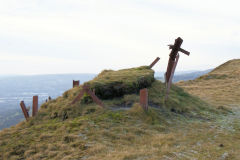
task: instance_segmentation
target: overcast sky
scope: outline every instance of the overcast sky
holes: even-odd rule
[[[153,68],[157,71],[165,71],[170,51],[166,45],[172,44],[178,36],[182,37],[184,41],[182,47],[191,52],[190,56],[181,54],[177,70],[202,70],[212,68],[230,59],[239,58],[240,44],[240,12],[239,8],[240,4],[237,0],[228,0],[224,1],[218,0],[201,0],[199,1],[187,0],[76,0],[0,0],[0,74],[40,74],[63,73],[97,73],[104,69],[119,69],[144,65],[149,65],[158,55],[161,59],[159,63]]]

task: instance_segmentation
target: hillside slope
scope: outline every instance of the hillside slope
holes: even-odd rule
[[[185,82],[180,82],[176,84],[188,92],[196,96],[198,96],[204,100],[208,102],[217,106],[239,106],[240,104],[240,59],[235,59],[227,62],[214,69],[213,71],[194,80]]]
[[[210,151],[213,159],[217,159],[223,155],[226,149],[216,148],[216,143],[209,143],[209,136],[214,137],[215,130],[219,127],[206,130],[204,129],[212,126],[202,126],[202,122],[207,122],[215,118],[219,115],[222,115],[223,111],[214,109],[209,105],[196,97],[192,96],[179,87],[173,85],[168,101],[164,102],[165,85],[161,81],[156,81],[153,77],[154,71],[147,67],[140,67],[125,70],[113,71],[104,71],[91,81],[87,82],[91,85],[91,88],[96,89],[96,94],[104,98],[103,102],[106,107],[102,108],[88,100],[88,95],[85,95],[83,99],[74,105],[70,104],[80,91],[82,86],[74,88],[65,92],[62,96],[43,104],[37,116],[27,121],[22,122],[15,126],[0,132],[0,159],[27,159],[31,160],[42,159],[87,159],[91,160],[107,159],[111,160],[150,159],[183,159],[187,156],[194,158],[203,159],[208,157]],[[149,93],[149,101],[150,107],[148,112],[145,112],[138,103],[139,99],[138,90],[147,86]],[[233,135],[225,138],[226,146],[230,145],[229,140]],[[218,142],[224,135],[221,134],[213,140]],[[231,148],[232,151],[239,149],[237,145]],[[108,94],[101,92],[102,90],[109,92]],[[239,142],[233,141],[231,145]],[[231,156],[238,156],[232,153]],[[113,96],[109,93],[115,93]]]
[[[193,80],[201,76],[210,72],[211,71],[213,70],[211,69],[207,69],[209,70],[197,71],[188,71],[181,73],[183,72],[178,73],[180,72],[176,72],[174,75],[173,80],[174,83],[181,81],[184,81]],[[162,76],[156,76],[155,74],[156,78],[156,79],[161,80],[163,82],[165,81],[163,72],[161,75]]]

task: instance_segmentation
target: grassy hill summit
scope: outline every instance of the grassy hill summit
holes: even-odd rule
[[[240,59],[235,59],[227,62],[214,69],[213,71],[194,80],[186,82],[182,81],[176,84],[188,92],[196,96],[198,96],[204,100],[219,107],[224,106],[239,106],[240,104]]]
[[[191,95],[178,86],[173,85],[170,94],[168,101],[164,102],[165,90],[165,84],[154,79],[154,71],[145,65],[141,67],[133,68],[116,71],[110,70],[105,70],[92,80],[88,82],[86,82],[95,93],[103,102],[105,107],[103,108],[95,104],[86,93],[81,100],[75,104],[70,104],[82,89],[83,85],[74,88],[67,91],[61,96],[45,103],[41,106],[37,116],[30,119],[10,128],[0,132],[0,159],[24,159],[35,160],[39,159],[90,160],[109,159],[113,160],[152,159],[187,159],[191,158],[204,159],[210,156],[213,159],[221,158],[226,152],[226,148],[220,147],[215,147],[221,143],[230,149],[230,145],[238,144],[238,141],[230,141],[234,135],[226,137],[218,127],[215,128],[210,122],[216,120],[219,115],[223,116],[226,112],[222,110],[216,109],[207,103],[196,97]],[[139,104],[139,90],[143,88],[148,88],[149,94],[149,110],[145,112]],[[236,153],[228,153],[227,157],[237,157]],[[231,151],[239,150],[238,145],[232,147]],[[220,136],[215,136],[217,131]]]

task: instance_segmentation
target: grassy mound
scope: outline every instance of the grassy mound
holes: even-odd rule
[[[165,102],[165,84],[160,81],[155,80],[151,85],[151,87],[148,87],[149,95],[149,105],[153,107],[161,108],[165,110],[169,110],[176,113],[183,114],[187,115],[193,113],[191,112],[196,112],[196,114],[202,114],[206,110],[211,111],[211,107],[206,103],[196,97],[192,96],[179,87],[173,85],[167,102]],[[89,98],[89,96],[85,95],[82,100],[73,105],[71,105],[72,100],[76,97],[81,90],[82,85],[81,87],[71,89],[71,90],[64,92],[63,96],[59,97],[55,100],[52,100],[42,105],[40,110],[38,116],[45,119],[53,119],[57,118],[63,120],[70,118],[74,118],[82,115],[83,108],[84,108],[90,105],[95,105],[92,101],[88,100],[86,104],[86,97]],[[131,107],[135,103],[139,103],[139,93],[134,93],[132,94],[126,94],[121,97],[116,97],[112,99],[103,100],[103,102],[107,108],[122,108]]]
[[[82,103],[81,101],[73,105],[70,104],[80,91],[82,86],[74,88],[65,92],[62,96],[43,104],[37,116],[31,119],[27,122],[22,122],[15,126],[0,132],[0,159],[85,159],[135,159],[139,157],[144,159],[148,159],[154,155],[156,159],[163,158],[167,153],[170,148],[168,145],[175,145],[173,139],[174,135],[168,133],[171,127],[174,128],[189,121],[202,121],[210,119],[217,115],[218,111],[212,108],[206,103],[196,97],[192,96],[179,87],[173,85],[168,102],[164,102],[165,85],[159,81],[154,81],[153,75],[153,71],[146,67],[135,68],[117,71],[104,71],[92,81],[87,82],[96,90],[96,95],[107,100],[102,100],[106,107],[102,108],[93,103]],[[139,105],[139,95],[137,91],[143,87],[147,87],[149,92],[149,111],[145,112]],[[106,94],[101,90],[112,92],[115,95]],[[119,84],[117,88],[114,84]],[[144,151],[139,154],[139,150]],[[155,150],[160,147],[160,150]],[[115,98],[109,99],[111,97]]]
[[[105,70],[102,72],[95,78],[91,81],[90,81],[86,83],[90,84],[91,88],[95,90],[95,93],[99,98],[104,99],[111,99],[115,97],[120,97],[126,94],[135,93],[137,93],[140,89],[145,88],[151,86],[151,85],[154,80],[154,71],[147,66],[143,66],[137,68],[125,69],[117,71],[109,70]]]
[[[240,59],[234,59],[236,60],[231,60],[221,65],[215,69],[211,72],[196,79],[191,81],[181,82],[177,83],[177,85],[183,88],[188,92],[196,96],[198,96],[208,102],[217,106],[217,107],[230,106],[239,106],[240,104]]]

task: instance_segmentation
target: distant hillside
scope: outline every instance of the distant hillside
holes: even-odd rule
[[[190,93],[199,97],[209,102],[218,106],[225,105],[229,106],[234,105],[240,105],[240,59],[235,59],[227,62],[214,69],[214,70],[209,73],[202,76],[194,80],[192,80],[185,82],[181,82],[177,83],[177,85],[183,88]]]
[[[207,69],[209,70],[199,71],[190,71],[180,72],[176,72],[173,78],[173,82],[175,83],[179,81],[182,81],[193,80],[201,76],[210,72],[211,71],[213,70],[211,69]],[[156,79],[163,81],[164,81],[164,76],[161,76],[164,74],[160,74],[160,72],[156,75]]]

